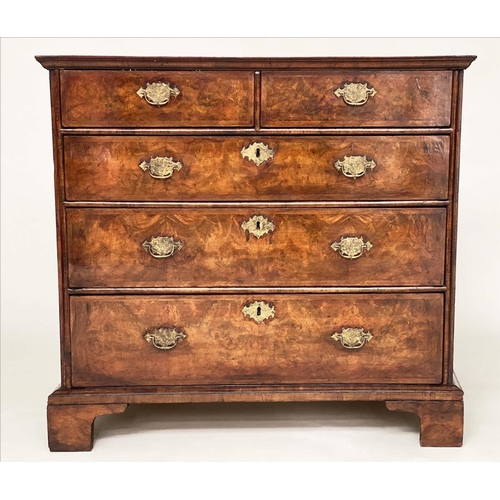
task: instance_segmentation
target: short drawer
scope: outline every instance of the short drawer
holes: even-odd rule
[[[61,75],[61,103],[62,123],[63,127],[194,127],[249,126],[253,125],[254,91],[252,72],[235,72],[219,71],[215,72],[177,71],[160,72],[148,71],[96,71],[62,70]]]
[[[69,283],[71,287],[172,287],[195,286],[256,286],[443,285],[444,275],[445,227],[446,208],[351,209],[247,208],[200,209],[185,208],[171,209],[67,209],[67,219]]]
[[[377,72],[359,71],[343,72],[337,71],[323,72],[262,72],[262,91],[261,122],[264,127],[438,127],[450,126],[452,75],[452,71],[382,71]]]
[[[66,199],[80,201],[169,201],[276,200],[437,200],[447,199],[450,143],[449,136],[350,136],[330,137],[292,136],[242,137],[65,136],[64,142]]]
[[[332,383],[400,383],[433,384],[442,382],[443,295],[437,294],[309,294],[173,296],[72,296],[70,302],[71,317],[72,381],[74,387],[222,384],[244,383],[285,384]]]

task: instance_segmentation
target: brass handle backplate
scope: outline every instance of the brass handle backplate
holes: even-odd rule
[[[370,341],[374,336],[369,332],[364,332],[364,328],[355,328],[350,327],[346,328],[342,328],[342,333],[335,333],[330,337],[336,341],[340,341],[342,346],[348,349],[358,349],[362,347],[365,343]]]
[[[366,173],[367,169],[373,170],[376,166],[375,161],[371,160],[367,160],[367,156],[344,156],[344,160],[337,160],[334,164],[335,168],[341,172],[346,177],[355,179],[361,177]]]
[[[170,257],[174,254],[175,250],[179,250],[183,248],[183,243],[179,241],[175,241],[173,237],[163,236],[155,236],[157,237],[152,237],[150,241],[145,241],[142,245],[153,257],[158,258],[166,258]]]
[[[362,256],[364,250],[368,251],[374,246],[368,241],[364,242],[363,237],[341,237],[340,242],[335,242],[330,245],[334,251],[338,251],[340,255],[344,258],[349,259],[356,259]]]
[[[342,97],[345,103],[352,106],[359,106],[365,104],[370,96],[373,96],[377,94],[377,91],[373,88],[368,88],[368,83],[344,83],[343,88],[339,88],[334,91],[334,93],[338,98]]]
[[[275,229],[274,222],[270,221],[265,217],[260,215],[259,216],[255,215],[248,220],[243,222],[241,226],[244,231],[247,231],[258,239],[267,233],[271,232]]]
[[[243,307],[242,311],[244,315],[249,317],[258,323],[260,323],[270,318],[274,318],[275,314],[275,307],[263,301],[256,301],[247,306]]]
[[[166,350],[174,348],[177,344],[177,342],[186,338],[186,335],[182,332],[178,332],[173,328],[164,327],[160,327],[148,332],[144,335],[144,339],[148,342],[151,342],[155,347],[159,349]]]
[[[161,106],[165,105],[169,103],[172,97],[176,97],[180,94],[180,90],[175,87],[171,87],[169,83],[156,82],[151,84],[147,83],[145,88],[141,88],[136,92],[139,97],[144,98],[149,104],[157,106]]]
[[[265,144],[261,142],[254,142],[247,147],[242,148],[241,153],[242,157],[254,162],[257,167],[270,159],[274,158],[274,150]]]
[[[149,162],[144,161],[139,164],[139,167],[144,171],[150,170],[149,171],[150,176],[156,179],[166,179],[170,178],[175,170],[179,171],[183,166],[181,162],[175,162],[172,157],[152,157]]]

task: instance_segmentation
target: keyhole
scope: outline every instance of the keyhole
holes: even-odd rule
[[[261,308],[259,305],[257,308],[257,316],[260,316],[261,314]]]
[[[260,222],[261,221],[257,221],[256,224],[256,229],[259,230],[261,229]]]
[[[257,148],[256,151],[256,157],[259,158],[260,158],[260,148]]]

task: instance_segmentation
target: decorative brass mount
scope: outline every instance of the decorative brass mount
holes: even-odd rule
[[[371,160],[367,160],[367,156],[344,156],[344,160],[337,160],[334,164],[335,168],[341,172],[345,176],[351,178],[357,178],[362,177],[366,173],[367,169],[373,170],[376,166],[375,161]]]
[[[166,258],[170,257],[174,254],[175,250],[179,250],[183,248],[183,243],[179,241],[175,241],[173,237],[165,236],[155,236],[157,237],[152,237],[150,241],[145,241],[142,245],[153,257],[158,258]]]
[[[160,327],[148,332],[144,335],[144,339],[148,342],[151,342],[156,348],[164,350],[172,349],[176,346],[178,341],[186,338],[186,335],[182,332],[178,332],[173,328],[164,327]]]
[[[267,218],[261,215],[255,215],[248,220],[243,222],[241,226],[244,231],[247,231],[258,239],[264,235],[270,232],[274,231],[275,227],[273,222],[268,220]]]
[[[341,256],[347,259],[356,259],[362,256],[364,249],[368,251],[374,246],[368,241],[364,242],[363,237],[341,237],[340,242],[335,242],[330,245],[334,251],[338,251]]]
[[[247,147],[242,148],[241,153],[242,157],[254,162],[256,166],[258,166],[265,162],[274,157],[274,150],[265,144],[261,142],[254,142]]]
[[[336,341],[340,341],[342,346],[348,349],[357,349],[362,347],[365,343],[370,341],[374,336],[369,332],[364,332],[364,328],[355,328],[350,327],[346,328],[342,328],[342,333],[335,333],[330,337]]]
[[[172,157],[152,157],[149,162],[144,161],[139,164],[139,167],[144,171],[150,170],[149,171],[150,176],[156,179],[167,179],[172,177],[174,170],[179,171],[183,166],[181,162],[175,162]]]
[[[275,308],[267,303],[263,301],[256,301],[251,304],[243,308],[242,311],[244,315],[249,317],[254,320],[259,324],[269,318],[274,318],[275,312]]]
[[[377,91],[373,88],[368,88],[368,83],[356,83],[352,82],[350,83],[344,83],[344,87],[336,89],[334,93],[338,98],[342,97],[345,103],[352,106],[359,106],[365,104],[370,96],[373,96],[377,94]]]
[[[169,83],[156,82],[151,84],[149,83],[146,84],[146,88],[141,88],[136,92],[139,97],[144,98],[148,103],[152,105],[161,106],[165,105],[169,103],[172,97],[176,97],[180,94],[180,90],[175,87],[170,87]]]

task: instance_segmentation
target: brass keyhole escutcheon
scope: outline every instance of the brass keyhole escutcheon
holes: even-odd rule
[[[268,303],[263,301],[256,301],[252,303],[243,307],[242,312],[244,316],[250,318],[259,324],[263,323],[265,320],[274,318],[275,314],[275,309],[274,305]]]
[[[245,221],[241,225],[242,229],[252,235],[258,239],[270,232],[274,231],[275,227],[274,223],[265,217],[261,215],[256,215]],[[248,236],[247,239],[248,242]]]
[[[274,158],[275,153],[273,149],[267,145],[261,142],[255,142],[247,146],[242,148],[241,153],[242,157],[247,159],[253,162],[257,166]]]

